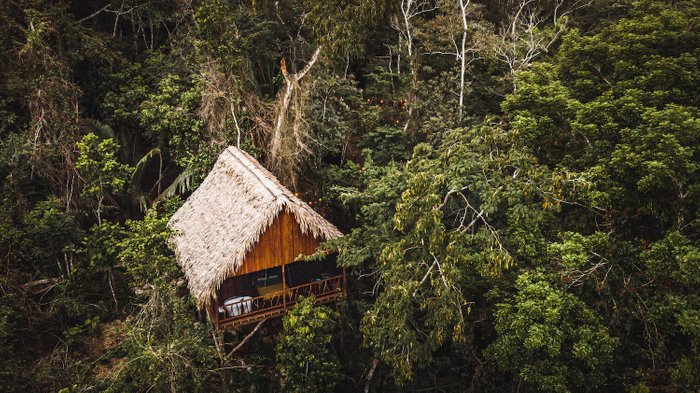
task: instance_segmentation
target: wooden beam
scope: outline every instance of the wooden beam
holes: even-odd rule
[[[262,319],[250,333],[244,337],[245,338],[228,353],[227,357],[229,357],[240,350],[255,334],[261,327],[267,319]]]
[[[342,277],[343,275],[342,293],[345,295],[347,295],[347,282],[346,273],[346,269],[344,266],[342,270],[343,272]]]
[[[211,302],[212,306],[212,310],[215,320],[217,328],[219,327],[220,323],[220,319],[218,309],[218,300],[212,297]]]
[[[282,271],[282,279],[283,287],[282,291],[283,301],[283,308],[286,312],[286,303],[287,295],[286,286],[285,267],[286,262],[283,262],[281,267]]]

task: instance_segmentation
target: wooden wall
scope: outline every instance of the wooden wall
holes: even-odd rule
[[[302,234],[301,229],[292,214],[286,212],[282,212],[267,230],[261,236],[258,243],[249,251],[244,260],[242,268],[233,276],[237,276],[270,268],[280,266],[284,263],[291,263],[300,255],[310,255],[314,253],[321,242],[311,235],[306,235]]]

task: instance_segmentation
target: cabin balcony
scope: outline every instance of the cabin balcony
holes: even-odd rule
[[[330,256],[321,261],[309,262],[298,262],[256,272],[232,277],[225,280],[221,287],[214,311],[217,326],[222,329],[231,329],[283,315],[296,304],[301,297],[314,296],[318,304],[333,302],[344,296],[346,289],[346,279],[344,269],[338,269],[335,265],[335,256]]]

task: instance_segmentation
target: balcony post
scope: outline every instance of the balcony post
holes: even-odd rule
[[[211,297],[211,302],[212,306],[211,306],[217,328],[219,327],[220,323],[220,319],[218,309],[218,299]]]
[[[287,295],[286,286],[285,267],[285,263],[284,261],[281,268],[282,270],[282,276],[283,288],[282,292],[283,302],[283,308],[286,313],[286,301]]]
[[[343,295],[346,295],[347,293],[347,286],[346,271],[346,267],[343,267],[343,278],[342,291]]]

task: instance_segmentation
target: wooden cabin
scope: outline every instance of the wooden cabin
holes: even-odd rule
[[[200,308],[222,329],[233,328],[284,314],[302,296],[314,295],[319,303],[334,301],[345,294],[346,284],[345,270],[336,266],[334,252],[317,253],[319,243],[342,236],[339,230],[286,188],[267,170],[246,152],[230,146],[221,154],[212,170],[201,185],[172,217],[170,225],[174,232],[172,245],[180,265],[188,281],[188,285]],[[322,256],[309,261],[303,259],[313,254]]]

